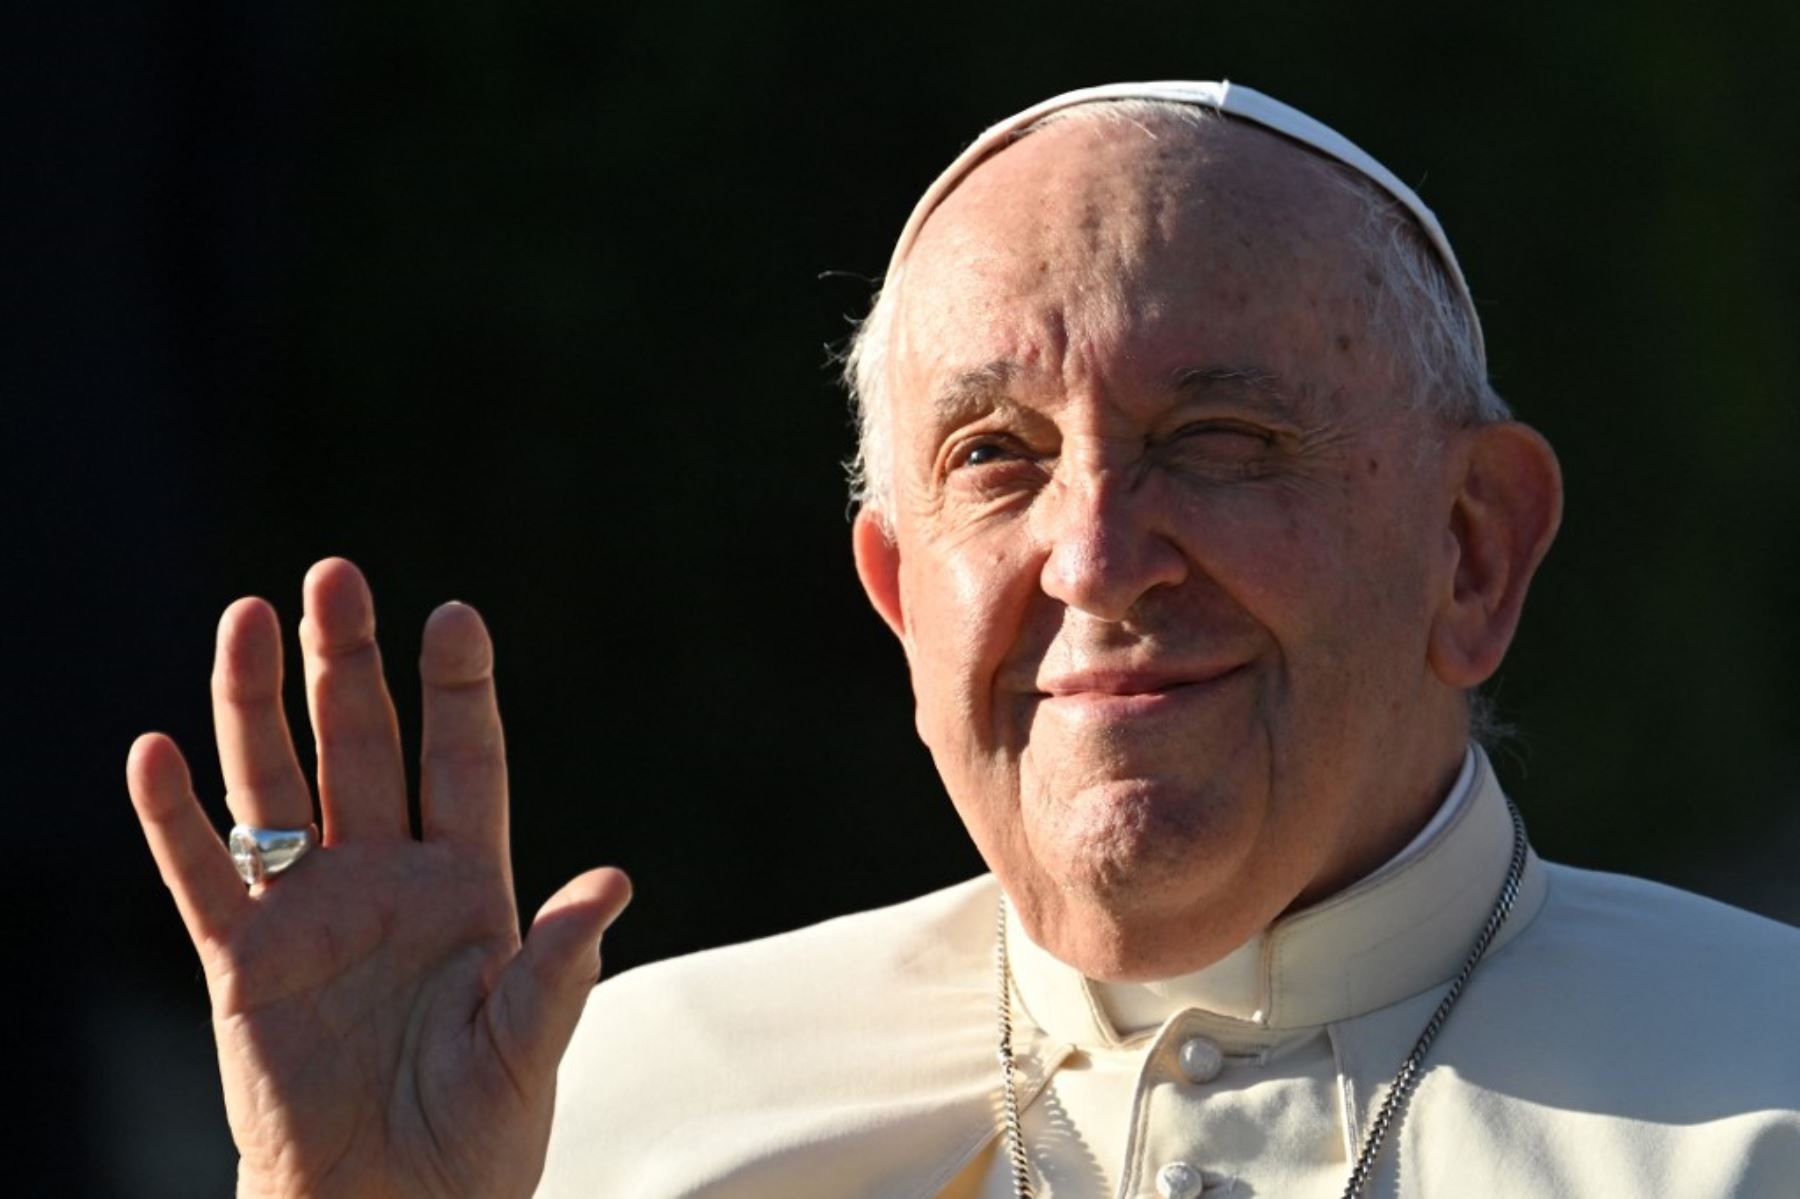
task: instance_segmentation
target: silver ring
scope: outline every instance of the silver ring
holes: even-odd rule
[[[248,887],[286,871],[318,843],[316,825],[298,829],[268,829],[238,824],[231,829],[227,843],[235,868]]]

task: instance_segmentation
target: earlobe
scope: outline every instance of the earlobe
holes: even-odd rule
[[[1448,535],[1456,556],[1453,578],[1431,627],[1429,651],[1431,669],[1443,683],[1459,690],[1477,686],[1496,671],[1515,634],[1529,584],[1559,528],[1562,506],[1561,473],[1554,451],[1540,434],[1521,423],[1505,422],[1468,429],[1461,483],[1452,506]]]
[[[905,644],[907,639],[905,616],[900,584],[900,550],[890,531],[881,520],[865,508],[857,513],[853,526],[853,550],[858,576],[872,605],[893,633]]]

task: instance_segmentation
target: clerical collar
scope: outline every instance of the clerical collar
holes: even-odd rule
[[[1362,1014],[1429,988],[1454,973],[1489,910],[1506,869],[1512,828],[1504,799],[1484,752],[1471,745],[1456,782],[1430,821],[1400,852],[1356,884],[1308,908],[1284,916],[1221,960],[1189,975],[1140,985],[1090,981],[1033,943],[1011,913],[1007,916],[1019,1005],[1030,1019],[1051,1036],[1079,1045],[1116,1046],[1157,1027],[1175,1012],[1197,1008],[1240,1026],[1249,1041],[1262,1032],[1311,1027]],[[1528,864],[1518,906],[1501,940],[1527,925],[1543,898],[1543,873],[1534,856]]]

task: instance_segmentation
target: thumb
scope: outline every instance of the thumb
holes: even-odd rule
[[[620,870],[604,868],[582,874],[564,886],[539,909],[520,952],[502,974],[489,1000],[495,1048],[517,1077],[552,1078],[570,1040],[586,1000],[600,973],[599,938],[631,900],[631,882]]]

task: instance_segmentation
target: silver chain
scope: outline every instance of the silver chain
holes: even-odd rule
[[[998,1054],[1003,1083],[1003,1101],[1002,1118],[1005,1147],[1009,1158],[1015,1199],[1031,1199],[1034,1195],[1022,1131],[1016,1085],[1016,1066],[1013,1044],[1011,981],[1007,942],[1007,906],[1003,893],[998,906],[996,963],[998,982],[998,1013],[999,1031]]]
[[[1468,955],[1398,1071],[1379,1110],[1366,1131],[1343,1193],[1343,1199],[1359,1199],[1364,1195],[1389,1132],[1405,1108],[1422,1075],[1425,1057],[1475,970],[1508,917],[1518,897],[1529,847],[1523,818],[1510,800],[1506,801],[1513,828],[1512,854],[1498,897]],[[999,1057],[1003,1087],[1002,1129],[1016,1199],[1032,1199],[1033,1193],[1018,1104],[1011,1006],[1011,976],[1007,947],[1006,902],[1003,894],[998,909],[996,964],[998,977]]]

